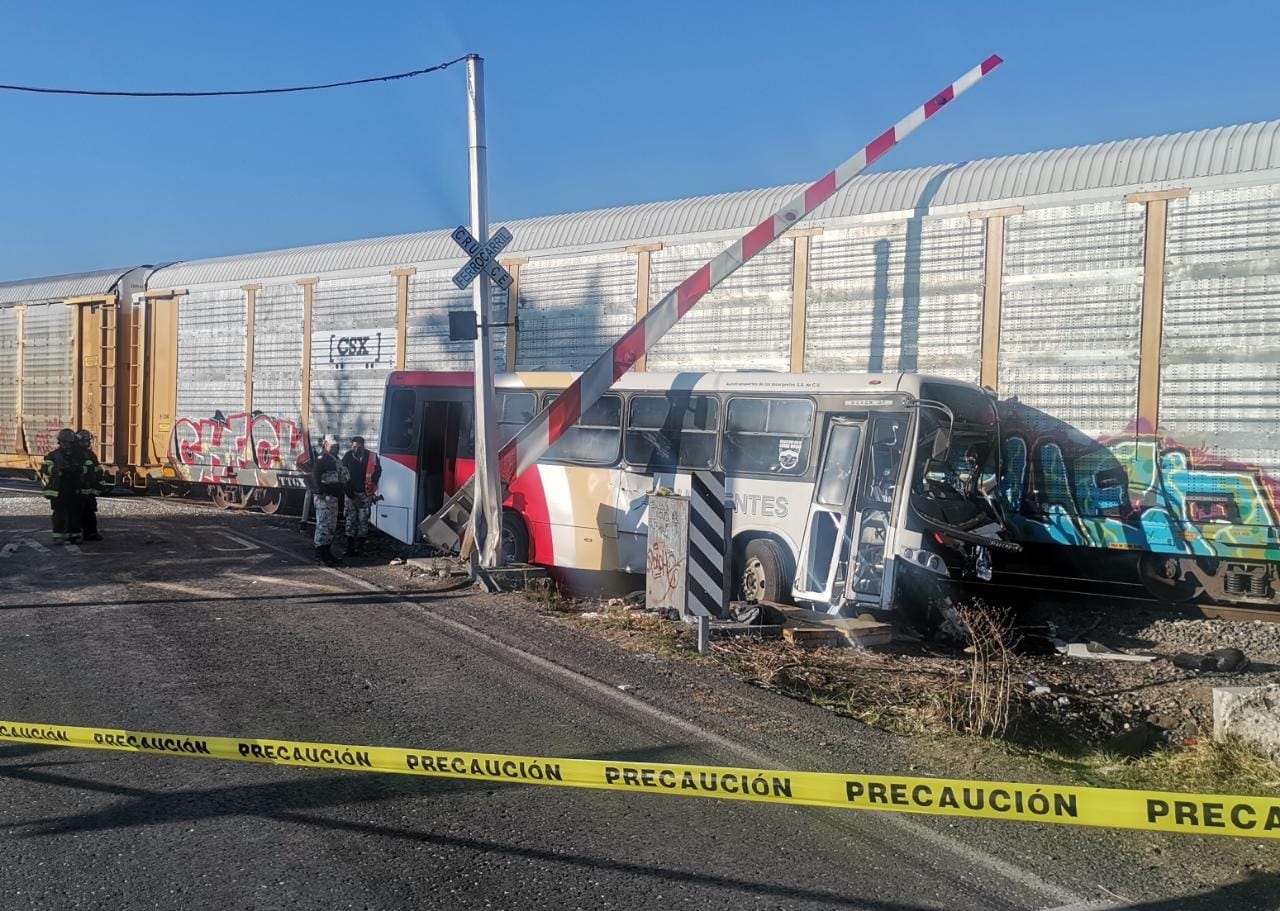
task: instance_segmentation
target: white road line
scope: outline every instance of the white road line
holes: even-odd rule
[[[423,612],[436,621],[468,637],[508,652],[545,671],[567,679],[581,687],[638,711],[701,740],[715,744],[746,759],[759,768],[783,768],[785,762],[712,732],[609,685],[503,641],[415,602],[402,600],[392,603]],[[908,818],[888,813],[877,815],[877,820],[904,829],[913,837],[946,851],[972,864],[979,865],[1009,881],[1052,900],[1085,908],[1082,897],[1046,881],[1037,874]],[[388,595],[397,593],[330,567],[318,566],[317,570],[331,574],[371,592]],[[259,545],[296,560],[302,560],[296,552],[255,538]]]
[[[221,574],[228,577],[276,585],[318,589],[326,592],[342,594],[351,594],[350,590],[341,587],[306,581],[285,579],[271,576],[246,576],[234,571]]]
[[[210,549],[221,552],[231,552],[250,551],[259,549],[258,545],[244,538],[226,531],[217,526],[211,525],[203,525],[194,527],[199,530],[210,530],[240,545],[241,546],[233,548],[210,546]]]
[[[10,558],[19,548],[19,544],[15,542],[6,543],[0,550],[0,558]]]
[[[157,588],[204,599],[210,597],[210,593],[209,589],[201,589],[176,583],[156,581],[147,581],[139,580],[141,584],[147,587]],[[235,600],[233,597],[227,600]]]
[[[47,554],[51,553],[50,549],[41,544],[37,541],[29,538],[25,540],[25,544],[32,549],[40,553]]]

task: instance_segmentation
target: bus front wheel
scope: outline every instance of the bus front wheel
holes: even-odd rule
[[[510,511],[504,511],[502,517],[502,530],[501,543],[505,563],[527,563],[529,556],[529,538],[527,529],[523,520],[518,514]]]
[[[762,601],[785,602],[789,593],[790,574],[788,570],[789,563],[785,551],[777,542],[767,538],[757,538],[748,542],[744,550],[738,578],[740,593],[744,600],[755,602]]]

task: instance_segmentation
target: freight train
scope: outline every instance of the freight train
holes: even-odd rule
[[[639,364],[637,370],[924,373],[976,383],[999,393],[1004,438],[997,496],[1029,562],[1008,572],[1092,576],[1106,562],[1163,597],[1280,606],[1280,120],[860,177],[708,297]],[[445,231],[0,284],[0,467],[29,470],[64,424],[90,428],[122,485],[172,492],[195,485],[221,501],[274,509],[302,486],[311,433],[379,439],[387,379],[396,370],[470,370],[470,344],[449,341],[448,312],[472,305],[449,281],[463,257]],[[676,283],[796,190],[784,187],[507,222],[515,238],[503,260],[514,282],[494,295],[495,357],[509,371],[582,369]]]

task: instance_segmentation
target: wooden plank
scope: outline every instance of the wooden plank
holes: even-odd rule
[[[840,631],[828,628],[789,626],[783,629],[783,639],[789,643],[801,647],[817,647],[826,646],[839,647],[845,645],[847,641]]]

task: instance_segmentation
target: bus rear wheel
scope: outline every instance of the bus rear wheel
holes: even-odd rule
[[[502,517],[502,525],[501,544],[505,563],[527,563],[529,556],[529,538],[527,529],[523,520],[518,514],[508,511],[504,511]]]
[[[764,601],[785,602],[789,593],[790,575],[788,571],[789,561],[783,548],[776,542],[767,538],[757,538],[748,542],[743,552],[738,578],[739,593],[744,600],[755,602]]]

